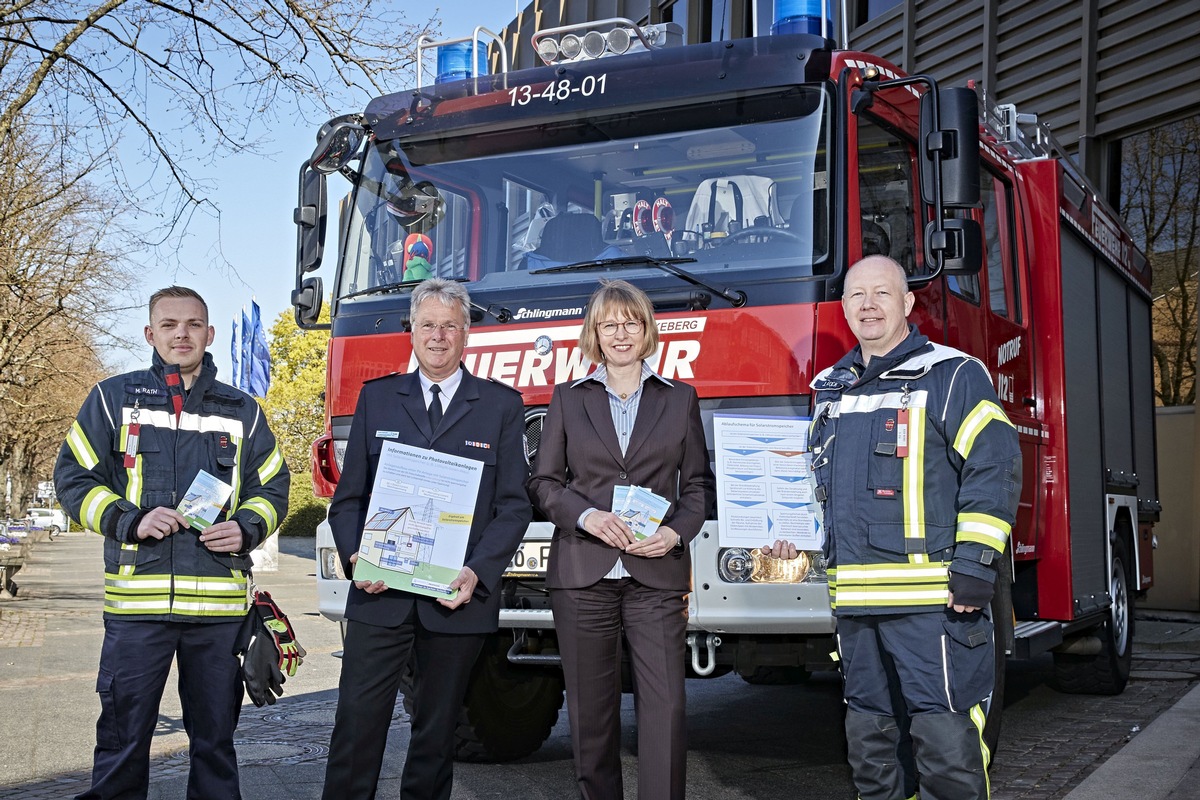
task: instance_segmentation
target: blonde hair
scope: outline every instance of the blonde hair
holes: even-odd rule
[[[642,346],[637,356],[640,360],[647,358],[657,350],[659,343],[658,329],[654,317],[653,306],[648,296],[641,290],[626,281],[601,279],[600,284],[589,300],[579,340],[581,351],[585,358],[594,363],[602,363],[604,358],[596,325],[611,315],[622,313],[629,319],[642,321],[644,328]]]

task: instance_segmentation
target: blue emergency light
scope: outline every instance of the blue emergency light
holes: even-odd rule
[[[774,0],[774,21],[771,27],[771,35],[797,34],[802,33],[825,36],[825,29],[823,15],[823,0]]]
[[[441,83],[460,80],[488,74],[487,61],[487,46],[481,43],[478,49],[476,70],[473,74],[471,67],[471,53],[476,45],[470,41],[464,41],[445,45],[439,47],[437,53],[437,71],[435,83]]]

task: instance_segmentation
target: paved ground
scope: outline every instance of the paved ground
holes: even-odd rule
[[[1068,697],[1046,686],[1052,665],[1048,657],[1010,665],[1005,730],[992,775],[995,800],[1196,800],[1200,795],[1200,702],[1200,618],[1139,619],[1134,677],[1125,693],[1117,698]],[[20,589],[15,599],[0,601],[0,796],[20,800],[69,797],[86,788],[98,703],[93,688],[102,631],[100,540],[92,534],[74,533],[36,546],[30,563],[16,576]],[[696,732],[689,764],[689,800],[722,800],[803,796],[808,800],[849,797],[835,681],[816,680],[810,687],[760,687],[748,690],[732,675],[717,680],[688,682]],[[289,613],[310,655],[278,704],[260,709],[245,705],[237,740],[244,796],[250,799],[318,798],[335,704],[340,640],[337,627],[306,610],[316,606],[312,539],[283,539],[278,572],[258,576]],[[507,765],[458,765],[453,800],[484,798],[561,798],[574,796],[565,713],[544,748],[532,757]],[[188,759],[174,687],[168,685],[154,746],[151,800],[184,798]],[[380,797],[397,797],[409,725],[399,707],[394,715]],[[744,711],[750,705],[768,709],[762,723]],[[626,747],[627,786],[637,766]],[[796,766],[801,750],[808,762]]]

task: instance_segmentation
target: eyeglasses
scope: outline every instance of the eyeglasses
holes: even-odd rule
[[[615,336],[619,328],[623,327],[626,333],[634,336],[643,330],[644,324],[641,320],[627,320],[622,323],[612,322],[603,322],[597,324],[597,329],[602,336],[608,337]]]
[[[457,335],[463,331],[464,327],[455,323],[438,324],[427,322],[419,324],[416,328],[423,336],[433,336],[435,332],[440,330],[446,337],[451,338]]]

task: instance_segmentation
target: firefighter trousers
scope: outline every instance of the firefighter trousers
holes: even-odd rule
[[[151,741],[159,719],[159,707],[173,660],[177,661],[179,694],[184,727],[189,739],[190,770],[186,797],[190,800],[241,800],[234,737],[243,697],[240,663],[233,651],[242,618],[213,624],[106,619],[97,685],[102,707],[97,729],[91,788],[76,800],[144,800],[148,795]]]
[[[990,796],[987,773],[990,753],[982,738],[986,710],[994,684],[994,642],[991,622],[984,613],[961,614],[944,608],[938,611],[900,615],[839,616],[837,622],[838,649],[847,705],[846,729],[850,764],[861,800],[899,800],[912,796],[912,776],[917,775],[921,800],[985,800]],[[907,754],[906,725],[911,737],[911,758]]]

